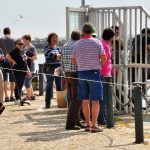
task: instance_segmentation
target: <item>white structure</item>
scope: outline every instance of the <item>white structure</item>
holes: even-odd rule
[[[119,55],[119,63],[116,64],[115,61],[114,61],[113,65],[116,70],[117,70],[117,74],[115,73],[113,77],[114,87],[116,91],[116,88],[119,92],[118,93],[119,99],[125,103],[128,102],[128,95],[132,96],[132,88],[133,69],[134,67],[135,81],[141,82],[142,80],[142,68],[145,72],[145,81],[147,81],[147,71],[149,67],[150,69],[150,64],[147,63],[147,47],[145,50],[145,62],[146,63],[142,64],[142,57],[140,57],[140,63],[137,63],[136,59],[134,64],[131,61],[132,47],[132,43],[133,37],[137,36],[137,34],[141,34],[142,29],[146,27],[146,32],[148,27],[150,27],[150,16],[145,9],[141,6],[137,6],[115,7],[111,7],[95,8],[88,6],[83,6],[79,8],[71,8],[67,7],[66,10],[66,34],[67,40],[69,40],[72,30],[78,29],[81,30],[83,24],[87,21],[91,22],[94,26],[96,30],[99,40],[101,37],[101,35],[104,29],[105,28],[118,25],[120,29],[120,36],[123,40],[124,44],[124,49],[122,52],[120,48]],[[123,108],[126,113],[128,112],[128,106],[127,106]],[[140,56],[142,56],[142,46],[140,46]],[[114,50],[113,61],[114,59],[115,60],[116,55]],[[142,35],[140,35],[140,43],[142,43]],[[137,39],[135,37],[135,44],[136,46],[137,44]],[[120,56],[123,51],[123,55],[122,60]],[[147,45],[147,39],[144,44]],[[136,54],[137,54],[137,50],[135,50],[135,53]],[[137,47],[135,46],[135,49],[137,49]],[[132,111],[130,108],[130,112]],[[120,108],[121,110],[121,105]]]

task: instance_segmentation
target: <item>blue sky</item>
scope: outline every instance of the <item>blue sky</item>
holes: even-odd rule
[[[66,22],[65,17],[65,7],[79,7],[81,4],[81,0],[0,0],[0,31],[1,29],[2,31],[5,26],[9,26],[12,30],[12,36],[16,37],[20,37],[24,34],[29,33],[33,38],[36,37],[41,37],[39,38],[45,37],[51,32],[55,32],[60,36],[65,36],[66,32],[66,28],[65,26]],[[112,0],[114,1],[106,0],[84,0],[86,1],[86,5],[91,5],[94,7],[99,7],[116,6],[143,5],[150,13],[150,7],[149,0]],[[22,19],[19,15],[23,16],[23,18]]]

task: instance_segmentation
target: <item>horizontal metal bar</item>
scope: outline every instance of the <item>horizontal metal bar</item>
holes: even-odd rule
[[[119,9],[141,9],[148,17],[149,19],[150,17],[150,15],[146,9],[142,6],[121,6],[119,7],[96,7],[98,8],[91,7],[88,9],[93,10],[109,10],[116,9],[114,10]]]
[[[74,12],[84,12],[88,9],[83,7],[77,8],[67,7],[65,8],[69,10],[67,11]]]
[[[111,9],[109,10],[113,9],[117,10],[115,9],[141,9],[142,7],[143,11],[145,9],[141,6],[121,6],[119,7],[95,7],[97,8],[93,7],[88,8],[92,10],[94,9],[95,11],[95,9],[100,10],[106,10]]]
[[[131,63],[126,65],[122,64],[113,64],[113,67],[116,68],[122,68],[120,67],[125,68],[123,67],[131,68],[129,67],[133,68],[131,67],[140,68],[150,68],[150,64],[139,64],[135,63]]]

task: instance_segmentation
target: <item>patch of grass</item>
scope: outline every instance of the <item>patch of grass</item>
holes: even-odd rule
[[[125,127],[130,128],[134,128],[133,123],[134,122],[133,119],[125,117],[118,116],[114,118],[115,122],[115,124],[119,127]]]

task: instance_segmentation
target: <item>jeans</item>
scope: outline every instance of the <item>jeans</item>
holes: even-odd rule
[[[7,72],[4,68],[3,70],[3,75],[4,81],[14,82],[14,78],[13,71]],[[9,81],[8,79],[9,76]]]
[[[22,89],[25,78],[26,73],[22,72],[19,72],[18,74],[18,71],[16,75],[14,71],[15,77],[15,84],[16,82],[15,91],[15,96],[16,100],[21,100]]]
[[[106,89],[105,84],[106,83],[103,83],[103,101],[100,101],[99,105],[100,103],[100,109],[98,119],[98,123],[102,123],[106,122],[106,101],[105,103],[106,99],[106,94],[108,93],[105,93],[105,87]],[[102,82],[104,82],[104,80],[103,76],[102,78]]]
[[[32,85],[32,77],[33,77],[31,74],[31,77],[25,77],[25,79],[24,84],[26,88],[30,88]],[[35,69],[34,67],[31,67],[29,68],[31,73],[32,74],[34,73]]]
[[[51,99],[53,94],[53,82],[55,78],[56,90],[57,91],[61,91],[61,77],[55,77],[50,75],[54,75],[55,68],[59,67],[57,66],[49,66],[46,72],[44,73],[46,73],[46,77],[47,81],[46,90],[45,101],[46,107],[50,107],[51,103]]]

